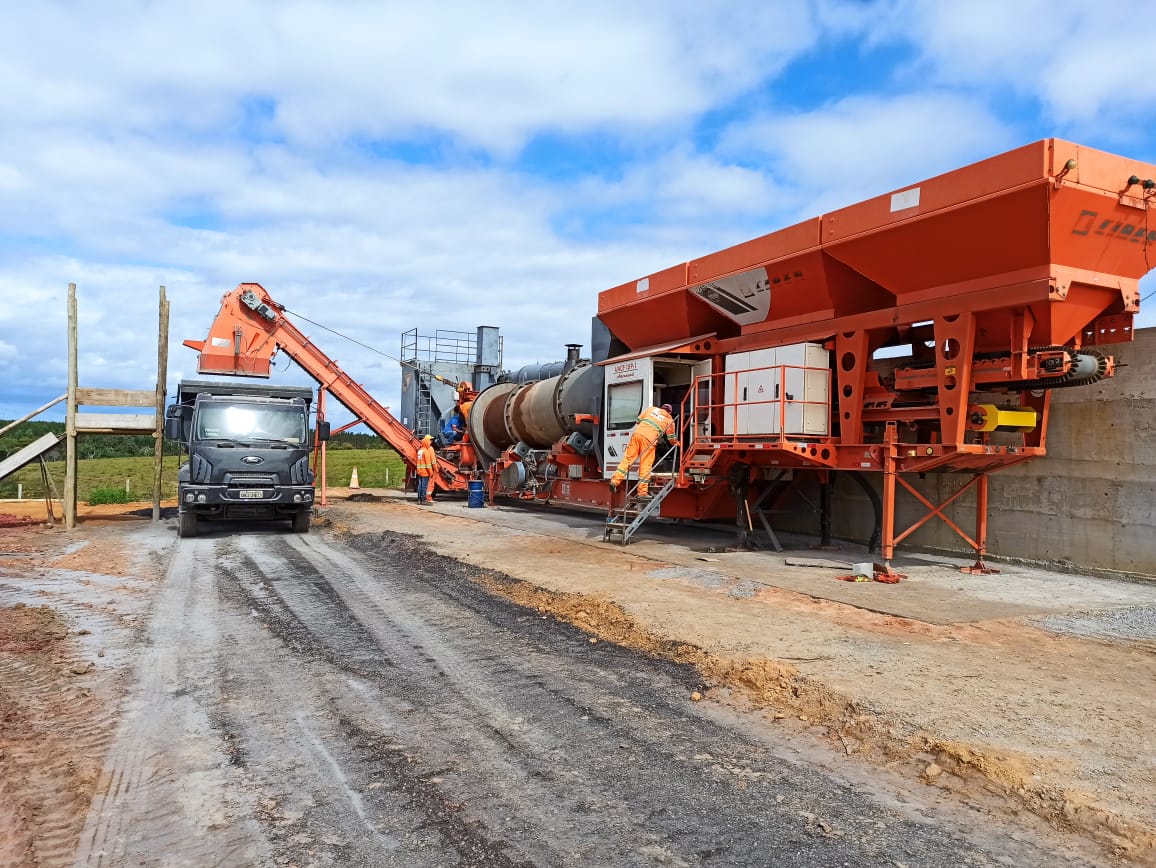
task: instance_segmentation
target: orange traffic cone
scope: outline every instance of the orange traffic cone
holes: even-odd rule
[[[358,472],[356,467],[353,467],[349,487],[351,490],[360,488],[358,476]]]

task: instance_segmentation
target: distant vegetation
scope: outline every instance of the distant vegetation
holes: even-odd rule
[[[80,435],[77,440],[79,459],[139,457],[152,456],[154,451],[153,436],[147,435]],[[29,421],[22,424],[0,438],[0,461],[47,433],[63,435],[66,425],[62,422]],[[388,448],[381,438],[373,434],[345,432],[334,436],[329,443],[329,450],[378,450]],[[165,440],[165,455],[178,453],[176,442]],[[12,420],[0,420],[1,429]]]
[[[90,505],[113,504],[121,504],[130,502],[130,493],[122,488],[94,488],[88,493],[87,502]]]
[[[79,467],[78,500],[89,503],[105,503],[150,500],[153,474],[153,438],[148,436],[81,435],[78,439]],[[328,447],[327,466],[329,485],[340,487],[348,485],[353,467],[357,468],[361,487],[399,487],[404,481],[404,464],[399,456],[376,435],[343,433],[333,438]],[[47,433],[64,434],[64,422],[27,422],[0,438],[0,460]],[[0,499],[15,499],[21,483],[25,500],[44,497],[40,465],[33,462],[0,482]],[[167,498],[176,496],[176,471],[184,456],[178,457],[178,445],[166,439],[162,481],[162,495]],[[63,442],[48,454],[46,464],[58,497],[63,491],[64,481]],[[125,500],[92,500],[95,498],[124,496]],[[0,428],[9,423],[0,419]]]

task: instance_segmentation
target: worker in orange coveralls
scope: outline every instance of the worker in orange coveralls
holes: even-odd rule
[[[639,482],[636,493],[636,497],[649,497],[649,481],[654,462],[657,443],[660,438],[665,438],[666,443],[675,444],[675,428],[672,416],[672,405],[664,404],[660,407],[648,407],[638,418],[638,423],[633,430],[624,455],[609,483],[613,491],[627,478],[630,467],[636,459],[639,464]]]
[[[422,443],[417,452],[416,470],[417,478],[417,503],[422,504],[430,502],[428,487],[435,468],[437,459],[435,451],[432,445],[433,437],[427,434],[422,439]]]
[[[463,381],[458,384],[456,395],[456,399],[458,411],[461,415],[462,423],[461,427],[463,433],[468,430],[468,421],[470,411],[477,393],[469,382]]]

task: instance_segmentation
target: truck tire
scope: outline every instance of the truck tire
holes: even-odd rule
[[[178,536],[182,538],[190,538],[197,536],[198,525],[196,512],[190,511],[179,512],[178,532]]]
[[[303,509],[294,514],[292,521],[292,529],[294,533],[308,533],[311,525],[311,510],[307,509]]]

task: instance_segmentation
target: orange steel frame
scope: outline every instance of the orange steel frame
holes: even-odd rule
[[[832,354],[833,381],[830,437],[689,437],[677,484],[701,490],[728,478],[740,464],[750,466],[753,480],[774,468],[792,468],[824,476],[832,470],[873,472],[882,474],[882,559],[889,566],[896,547],[933,518],[941,519],[976,552],[976,570],[986,570],[988,474],[1045,454],[1050,388],[1074,373],[1075,350],[1128,339],[1139,304],[1139,279],[1149,271],[1149,247],[1156,243],[1156,226],[1149,225],[1156,167],[1053,139],[1046,140],[616,287],[599,295],[599,318],[634,356],[696,334],[695,345],[679,348],[687,358],[712,358],[717,372],[729,353],[809,342],[823,344]],[[977,393],[999,393],[999,401],[1036,413],[1036,427],[1011,437],[974,430],[970,417]],[[945,501],[935,505],[904,478],[932,471],[959,472],[969,480]],[[768,309],[756,311],[748,293],[738,315],[714,302],[727,283],[767,288]],[[975,535],[965,532],[945,511],[970,490],[976,493]],[[908,491],[927,512],[908,528],[896,529],[895,507],[898,490]],[[879,348],[911,344],[910,356],[891,362],[874,358]],[[1114,374],[1114,359],[1102,357],[1097,377]],[[714,404],[710,414],[716,432],[726,410]]]

